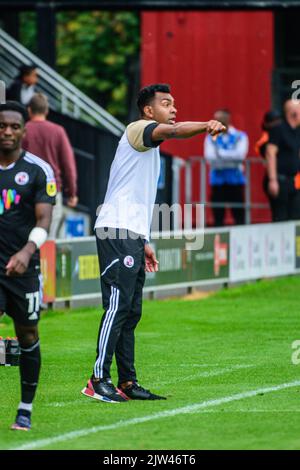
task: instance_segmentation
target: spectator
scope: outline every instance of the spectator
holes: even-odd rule
[[[19,69],[19,73],[7,91],[7,100],[12,100],[17,101],[27,106],[33,96],[35,92],[35,86],[38,81],[37,67],[34,65],[22,65]]]
[[[270,111],[266,112],[263,119],[262,127],[262,131],[263,131],[260,137],[256,143],[255,144],[255,151],[256,155],[265,158],[266,146],[269,139],[269,131],[275,126],[279,125],[281,122],[281,116],[279,112],[275,110],[274,111]]]
[[[23,148],[32,153],[38,155],[51,165],[54,171],[58,190],[55,207],[54,208],[49,234],[50,239],[57,238],[60,227],[63,221],[64,214],[63,207],[63,200],[62,191],[67,195],[67,205],[72,208],[76,207],[78,202],[77,191],[77,173],[75,160],[73,151],[66,133],[63,127],[47,120],[47,117],[49,109],[47,97],[40,93],[36,93],[30,101],[28,109],[30,120],[26,125],[26,134],[23,140]]]
[[[214,118],[224,124],[227,128],[227,132],[220,134],[214,139],[211,135],[207,135],[204,142],[204,157],[211,164],[210,183],[212,187],[212,200],[213,204],[238,203],[242,204],[244,201],[244,195],[245,177],[243,173],[243,169],[242,162],[246,157],[248,150],[248,138],[246,133],[236,129],[230,125],[230,111],[226,109],[220,109],[215,112]],[[215,226],[224,226],[225,205],[222,207],[213,207],[214,221]],[[232,207],[231,209],[235,224],[240,225],[245,223],[245,213],[244,208]]]
[[[300,191],[296,187],[296,175],[300,168],[299,152],[300,148],[300,106],[298,102],[291,100],[287,100],[284,104],[284,119],[280,124],[272,128],[269,133],[269,140],[266,148],[267,174],[264,181],[264,188],[270,202],[273,222],[300,219]]]

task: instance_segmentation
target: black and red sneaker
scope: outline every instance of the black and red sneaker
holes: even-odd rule
[[[161,396],[154,394],[148,390],[145,389],[136,382],[132,382],[132,383],[128,385],[125,387],[121,387],[121,385],[118,385],[117,391],[118,390],[120,394],[124,395],[128,398],[126,399],[135,400],[166,400],[166,397]]]

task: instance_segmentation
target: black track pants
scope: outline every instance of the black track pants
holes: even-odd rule
[[[101,240],[97,236],[97,245],[101,276],[102,301],[105,312],[102,318],[99,331],[97,349],[97,356],[94,368],[94,376],[100,378],[109,378],[113,354],[115,354],[120,383],[137,379],[134,364],[134,348],[135,342],[134,331],[141,317],[142,309],[142,294],[145,278],[144,240],[141,238],[131,239],[127,230],[117,231],[117,237],[122,233],[127,235],[127,239],[113,239],[109,238]]]

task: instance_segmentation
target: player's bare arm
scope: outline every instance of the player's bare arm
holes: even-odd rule
[[[39,243],[37,240],[36,242],[29,240],[23,248],[18,252],[13,255],[10,259],[6,267],[6,273],[8,276],[15,275],[20,275],[24,274],[28,267],[30,260],[32,256],[39,247]],[[40,236],[46,238],[50,225],[53,207],[51,204],[45,203],[37,203],[35,206],[36,225],[35,228],[40,229]]]
[[[153,141],[159,141],[168,139],[175,138],[179,139],[192,137],[202,133],[206,132],[213,136],[226,131],[226,127],[220,122],[215,120],[211,120],[207,122],[180,122],[173,124],[160,124],[153,130],[152,137]]]

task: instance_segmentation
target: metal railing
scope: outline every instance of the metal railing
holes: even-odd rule
[[[105,110],[86,95],[56,72],[44,62],[1,29],[0,30],[0,68],[1,78],[8,85],[16,75],[21,64],[30,64],[34,63],[38,68],[39,72],[39,81],[37,89],[47,95],[49,99],[50,108],[54,110],[81,120],[93,125],[100,126],[117,136],[119,136],[124,132],[125,126]]]
[[[231,160],[231,163],[242,163],[245,169],[244,173],[246,178],[244,201],[243,203],[235,203],[231,202],[223,203],[215,203],[208,201],[207,193],[207,177],[210,166],[208,162],[205,159],[198,156],[194,156],[186,160],[179,160],[175,171],[179,180],[178,175],[182,167],[185,169],[184,193],[185,204],[189,204],[193,205],[197,204],[201,204],[206,207],[213,208],[224,208],[228,207],[233,208],[240,208],[245,210],[245,224],[251,224],[251,209],[268,209],[270,204],[254,202],[251,201],[251,171],[252,165],[257,165],[257,164],[265,166],[265,160],[257,157],[252,157],[246,158],[243,162]],[[199,191],[198,196],[196,199],[192,197],[193,191],[193,182],[194,166],[199,164]],[[177,194],[177,202],[181,199]]]

